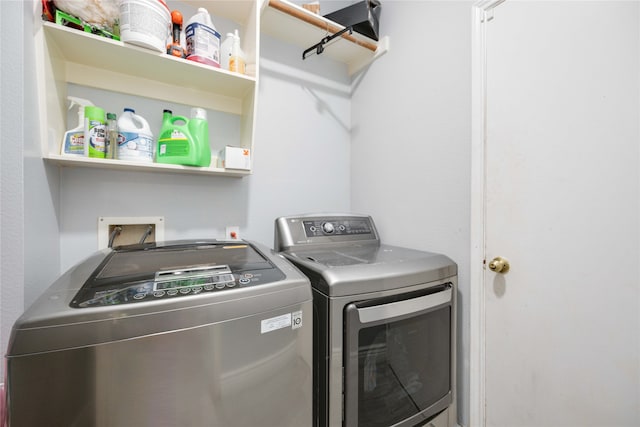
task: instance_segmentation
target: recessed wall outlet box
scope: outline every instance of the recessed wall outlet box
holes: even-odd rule
[[[218,162],[220,167],[227,169],[234,169],[251,170],[251,150],[247,148],[231,146],[227,146],[219,151]]]
[[[239,227],[237,226],[227,226],[226,228],[225,239],[228,240],[240,240]]]
[[[102,249],[124,245],[140,243],[149,243],[153,242],[164,241],[164,217],[158,216],[151,216],[147,217],[98,217],[98,249]]]

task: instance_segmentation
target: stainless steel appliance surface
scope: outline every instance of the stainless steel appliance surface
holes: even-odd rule
[[[291,261],[310,279],[313,290],[314,324],[314,426],[377,427],[427,425],[431,427],[456,426],[455,361],[457,265],[449,258],[441,254],[382,244],[372,218],[366,215],[346,214],[305,214],[276,218],[274,249]]]
[[[201,240],[138,245],[97,252],[65,273],[14,323],[6,357],[8,427],[135,426],[218,426],[223,427],[272,426],[309,426],[312,422],[312,294],[309,280],[287,261],[262,245],[246,241]]]

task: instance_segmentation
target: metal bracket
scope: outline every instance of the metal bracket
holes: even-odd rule
[[[306,55],[315,49],[317,55],[320,55],[324,50],[324,45],[348,31],[352,35],[352,28],[353,27],[349,26],[334,34],[325,37],[318,43],[305,50],[302,54],[302,60],[306,59]]]

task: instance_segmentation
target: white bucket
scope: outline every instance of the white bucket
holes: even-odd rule
[[[162,52],[166,52],[166,43],[171,31],[171,15],[168,7],[163,0],[121,0],[119,8],[120,14],[120,37],[122,41]]]

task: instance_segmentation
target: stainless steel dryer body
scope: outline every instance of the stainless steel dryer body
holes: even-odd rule
[[[190,241],[170,243],[97,253],[62,275],[15,323],[7,354],[7,402],[9,427],[134,426],[194,426],[246,427],[250,425],[299,427],[311,424],[312,402],[312,312],[311,291],[308,280],[287,262],[260,245],[247,242]]]
[[[431,427],[449,427],[457,425],[455,384],[456,380],[455,359],[457,266],[450,258],[440,254],[381,244],[374,222],[370,216],[349,214],[307,214],[277,218],[274,249],[291,261],[310,278],[314,296],[314,425],[321,427],[378,427],[427,425]]]

